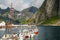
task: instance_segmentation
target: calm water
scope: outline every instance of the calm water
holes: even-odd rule
[[[55,26],[57,27],[47,26],[48,27],[44,26],[43,27],[41,26],[38,27],[39,30],[39,34],[38,39],[41,40],[60,40],[60,27],[59,27]]]
[[[51,26],[38,26],[39,33],[37,39],[40,40],[60,40],[60,27],[56,26],[57,27],[53,26],[55,27]],[[5,32],[7,31],[0,31],[0,38],[6,33],[10,34],[8,32],[10,31]],[[20,28],[16,28],[18,29],[13,29],[13,32],[19,33]],[[8,28],[7,30],[9,30]],[[22,28],[22,30],[23,30],[23,29]]]

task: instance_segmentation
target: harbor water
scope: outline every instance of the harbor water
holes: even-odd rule
[[[37,26],[38,30],[38,35],[35,35],[37,36],[30,38],[32,39],[27,39],[30,40],[60,40],[60,27],[56,26]],[[3,35],[6,34],[10,34],[9,31],[10,33],[10,29],[8,29],[4,31],[2,30],[0,30],[0,37],[1,39]],[[15,33],[19,34],[20,29],[21,30],[28,29],[30,28],[25,28],[21,27],[23,28],[14,28],[13,27],[12,32],[16,32]],[[7,30],[8,30],[8,31],[7,32]],[[18,36],[19,36],[19,35],[18,34]]]

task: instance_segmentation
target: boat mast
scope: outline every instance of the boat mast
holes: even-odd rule
[[[11,1],[10,10],[10,23],[12,23],[14,12],[13,3]]]
[[[10,10],[10,30],[12,34],[12,23],[14,11],[13,4],[11,1]]]
[[[5,26],[6,30],[5,30],[5,33],[7,32],[8,33],[8,31],[12,34],[12,20],[13,20],[14,8],[13,8],[13,3],[11,2],[11,5],[10,5],[10,13],[9,13],[9,16],[10,16],[10,23],[6,23],[6,26]],[[5,34],[5,37],[6,37],[6,34]],[[8,28],[10,29],[8,30]],[[10,31],[9,30],[10,30]]]

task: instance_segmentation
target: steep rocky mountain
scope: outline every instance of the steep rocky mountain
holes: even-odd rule
[[[36,11],[34,15],[29,19],[29,22],[32,24],[37,24],[45,19],[45,9],[46,1],[44,1],[40,8]]]
[[[39,9],[34,15],[34,16],[33,15],[31,19],[33,20],[30,20],[32,24],[33,23],[35,22],[36,25],[46,24],[47,22],[47,24],[50,23],[55,23],[56,20],[59,20],[60,14],[60,0],[45,0],[41,7]],[[32,18],[34,17],[34,19]],[[55,21],[54,22],[54,20],[55,20]]]
[[[30,10],[27,11],[34,13],[39,9],[33,6],[29,8],[26,8]]]
[[[37,8],[32,6],[32,7],[27,8],[21,11],[20,13],[21,13],[20,17],[23,19],[27,20],[28,19],[34,14],[35,14],[35,12],[39,9]]]

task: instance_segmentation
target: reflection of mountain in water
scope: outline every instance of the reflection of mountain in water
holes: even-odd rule
[[[11,30],[13,33],[19,33],[19,28],[13,28],[12,31],[9,27],[8,29],[2,30],[0,30],[0,37],[1,39],[3,35],[7,34],[11,34]]]
[[[4,35],[4,31],[1,31],[0,29],[0,38]]]

